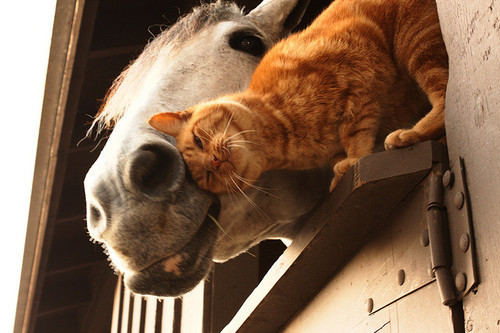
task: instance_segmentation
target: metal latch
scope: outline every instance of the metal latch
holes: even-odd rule
[[[464,160],[460,158],[457,164],[449,170],[444,170],[442,162],[434,165],[430,175],[427,208],[427,222],[430,244],[432,269],[435,275],[443,305],[452,306],[460,300],[473,288],[478,284],[478,279],[475,258],[475,252],[470,205],[466,183]]]

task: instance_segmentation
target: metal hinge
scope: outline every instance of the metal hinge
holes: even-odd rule
[[[427,208],[427,223],[430,245],[432,269],[435,275],[443,305],[452,306],[460,300],[472,289],[478,284],[478,279],[475,258],[475,252],[470,205],[466,184],[464,160],[460,158],[457,164],[447,171],[442,163],[435,164],[430,175]]]

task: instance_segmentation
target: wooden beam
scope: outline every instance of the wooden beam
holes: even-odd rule
[[[97,4],[96,0],[66,0],[57,2],[49,60],[37,151],[33,184],[24,255],[15,321],[14,332],[30,332],[34,326],[33,312],[37,307],[37,300],[40,296],[40,269],[43,264],[43,253],[47,246],[46,238],[51,235],[47,231],[47,226],[51,215],[56,210],[52,201],[57,188],[62,186],[62,180],[58,178],[61,164],[59,160],[64,125],[67,120],[67,110],[74,70],[80,39],[85,6]],[[82,31],[91,34],[91,28],[90,32]]]
[[[429,172],[434,162],[447,162],[446,150],[443,145],[436,142],[425,142],[409,148],[375,154],[363,158],[346,174],[330,197],[308,217],[304,220],[304,227],[290,246],[273,266],[259,285],[249,297],[234,318],[225,328],[224,332],[278,332],[294,314],[309,301],[330,278],[339,269],[357,252],[366,241],[371,233]]]

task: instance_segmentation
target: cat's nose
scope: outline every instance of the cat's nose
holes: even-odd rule
[[[218,170],[219,166],[220,168],[221,163],[220,159],[218,159],[214,154],[211,160],[212,168],[213,166],[214,170]]]

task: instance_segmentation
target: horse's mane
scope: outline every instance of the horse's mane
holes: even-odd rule
[[[233,20],[239,18],[243,15],[241,10],[235,3],[219,0],[216,2],[208,4],[203,4],[194,8],[192,12],[182,17],[172,26],[158,35],[157,37],[150,41],[138,58],[134,61],[116,78],[107,92],[90,129],[89,128],[88,136],[95,127],[98,133],[105,129],[112,128],[122,116],[127,108],[135,98],[140,87],[144,82],[145,75],[152,67],[161,52],[166,49],[170,52],[174,51],[184,44],[188,40],[206,27],[224,21]]]

